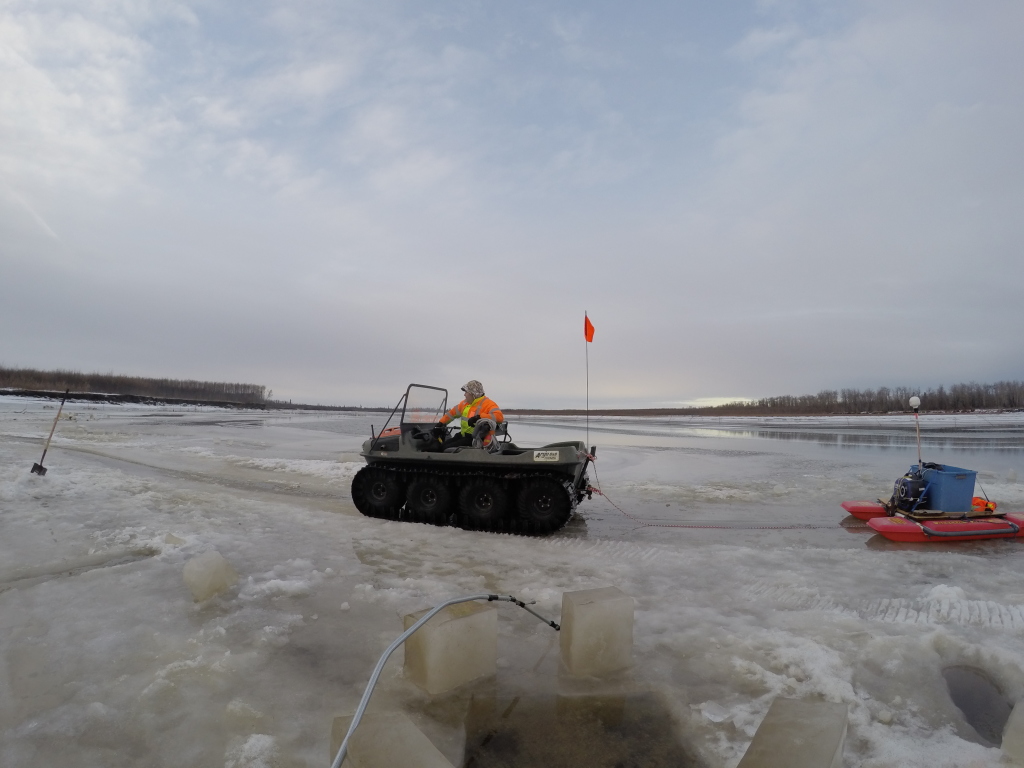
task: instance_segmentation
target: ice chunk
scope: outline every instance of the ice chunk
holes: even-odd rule
[[[497,655],[497,612],[495,606],[474,602],[467,602],[446,607],[409,638],[405,643],[405,673],[407,677],[431,694],[441,693],[478,678],[495,674]],[[431,609],[404,616],[404,625],[407,630]]]
[[[184,567],[183,576],[186,584],[192,593],[195,602],[202,602],[224,591],[234,585],[238,580],[238,574],[228,561],[223,558],[216,550],[210,550],[189,560]]]
[[[729,711],[717,703],[708,701],[700,705],[700,710],[705,717],[712,722],[716,723],[720,723],[730,718],[731,714]]]
[[[224,716],[225,725],[230,729],[238,731],[247,730],[256,731],[268,725],[270,721],[264,714],[240,699],[234,699],[225,707]]]
[[[350,740],[344,765],[354,768],[453,768],[451,764],[426,736],[402,713],[373,713],[364,715]],[[331,733],[331,749],[329,759],[333,761],[352,721],[352,716],[334,718]],[[423,627],[417,634],[427,628]]]
[[[614,586],[563,593],[560,640],[561,660],[570,674],[576,676],[599,676],[629,667],[631,663],[634,607],[633,599]]]
[[[954,601],[966,599],[966,593],[961,587],[955,586],[949,586],[944,584],[940,584],[932,587],[923,595],[923,599],[930,601],[938,601],[947,600]]]
[[[1004,754],[1016,765],[1024,766],[1024,700],[1015,705],[1003,730],[1001,747]]]
[[[225,768],[277,768],[281,765],[279,752],[274,738],[265,734],[253,734],[247,737],[233,740],[225,753]]]
[[[737,768],[841,768],[843,761],[842,755],[848,725],[848,708],[846,704],[777,698],[773,702]]]

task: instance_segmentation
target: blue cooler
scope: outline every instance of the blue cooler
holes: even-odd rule
[[[927,488],[927,501],[929,509],[947,512],[969,512],[971,508],[977,472],[948,465],[931,465],[936,468],[923,468],[922,476]]]

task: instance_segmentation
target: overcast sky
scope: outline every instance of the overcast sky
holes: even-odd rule
[[[583,315],[588,310],[597,332],[589,348],[591,405],[654,405],[865,387],[1024,379],[1024,5],[1018,1],[739,2],[351,2],[8,0],[0,8],[0,364],[259,383],[284,399],[343,404],[393,404],[409,380],[456,388],[478,378],[500,405],[546,407],[583,405],[585,386]]]

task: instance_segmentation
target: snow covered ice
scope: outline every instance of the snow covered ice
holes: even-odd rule
[[[841,500],[883,496],[916,459],[912,420],[904,416],[788,419],[590,419],[590,442],[598,446],[597,480],[628,517],[596,495],[564,530],[543,540],[365,519],[349,503],[349,482],[362,463],[357,450],[380,415],[257,412],[68,403],[51,445],[44,479],[30,474],[55,413],[42,402],[3,396],[0,406],[0,766],[327,766],[332,719],[353,712],[379,654],[402,630],[402,617],[460,594],[510,592],[557,621],[564,592],[615,586],[635,599],[631,685],[656,697],[671,715],[672,736],[693,755],[695,765],[734,768],[776,696],[826,700],[850,707],[845,766],[996,766],[1001,752],[981,741],[949,698],[942,670],[956,666],[980,669],[1013,704],[1024,696],[1024,543],[1007,541],[897,546],[843,520]],[[1005,510],[1024,508],[1024,419],[1020,415],[922,416],[924,458],[979,470],[981,488]],[[549,691],[559,675],[558,636],[514,605],[499,605],[497,677],[479,684],[523,693]],[[436,702],[403,677],[399,653],[387,668],[370,709],[404,712],[456,766],[467,739],[454,714],[469,707],[456,693]],[[236,585],[198,603],[182,578],[186,562],[215,549],[239,573]],[[527,446],[585,437],[582,419],[512,418],[512,438]]]

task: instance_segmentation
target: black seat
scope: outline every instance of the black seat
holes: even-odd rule
[[[416,450],[423,450],[429,443],[433,439],[430,430],[431,425],[418,424],[414,423],[401,424],[401,432],[406,442],[411,443]]]

